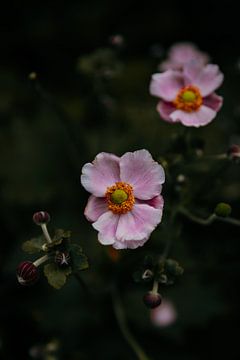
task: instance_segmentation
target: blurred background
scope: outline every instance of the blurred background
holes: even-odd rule
[[[155,159],[167,157],[172,150],[171,145],[184,129],[179,125],[173,126],[161,121],[155,109],[157,100],[151,97],[148,90],[151,74],[157,71],[158,64],[165,58],[169,47],[178,41],[190,41],[209,54],[225,74],[225,82],[218,93],[224,96],[224,106],[210,126],[190,131],[208,154],[225,153],[231,143],[240,143],[240,49],[238,35],[239,14],[232,1],[212,2],[149,1],[141,6],[139,1],[54,1],[49,2],[9,1],[1,8],[0,19],[1,66],[0,71],[0,174],[1,229],[0,252],[0,358],[4,360],[27,359],[69,360],[108,359],[135,359],[136,355],[125,341],[117,323],[108,289],[113,283],[118,285],[129,326],[134,335],[151,359],[184,360],[223,356],[230,360],[239,359],[239,301],[238,286],[240,278],[239,228],[218,222],[208,227],[202,227],[180,217],[181,236],[174,236],[171,254],[185,269],[184,276],[174,285],[160,290],[169,306],[173,319],[166,324],[154,321],[141,299],[150,286],[134,283],[132,274],[141,263],[146,253],[161,253],[165,243],[165,236],[158,229],[144,248],[131,251],[121,251],[117,259],[97,242],[97,234],[83,216],[83,212],[88,196],[80,184],[79,178],[83,164],[91,161],[100,150],[119,154],[147,147]],[[18,262],[35,259],[21,251],[22,242],[40,234],[40,229],[32,221],[32,214],[38,210],[47,210],[52,216],[49,231],[59,228],[72,230],[74,240],[83,246],[91,265],[81,276],[96,295],[90,300],[74,278],[70,278],[64,289],[56,290],[49,286],[43,273],[39,282],[32,287],[21,287],[17,282],[15,273]],[[210,180],[203,184],[201,192],[191,197],[191,209],[207,217],[218,201],[226,201],[232,205],[234,217],[240,218],[239,165],[230,162],[224,169],[214,172]],[[189,181],[183,191],[191,193],[191,184],[197,183],[211,171],[213,166],[211,162],[204,167],[190,169],[176,168],[173,177],[188,171]],[[169,204],[177,200],[176,187],[166,181],[163,193],[166,201],[165,224],[171,211]],[[169,237],[175,230],[169,229]]]

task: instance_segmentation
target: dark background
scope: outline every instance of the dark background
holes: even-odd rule
[[[240,78],[239,13],[232,1],[214,2],[149,1],[141,5],[139,1],[88,1],[14,2],[10,1],[1,6],[0,17],[0,64],[0,197],[1,229],[0,252],[0,358],[4,360],[31,359],[29,350],[38,345],[43,346],[56,338],[60,345],[56,359],[134,359],[135,355],[125,342],[117,325],[109,295],[105,291],[111,282],[119,282],[122,297],[131,330],[152,359],[198,359],[223,356],[230,360],[239,359],[239,301],[238,288],[240,273],[239,228],[219,223],[203,228],[182,219],[183,235],[173,244],[172,255],[185,267],[185,274],[177,284],[161,291],[175,304],[178,314],[178,321],[167,329],[158,329],[151,324],[148,311],[142,303],[142,296],[148,288],[132,282],[132,274],[147,251],[161,252],[165,241],[157,232],[143,249],[125,252],[118,264],[111,263],[106,251],[97,241],[95,232],[82,215],[88,196],[80,186],[79,177],[83,164],[92,160],[99,151],[108,151],[120,155],[127,151],[143,148],[149,149],[155,158],[167,154],[172,137],[183,129],[179,126],[171,126],[161,121],[155,111],[156,101],[148,93],[149,79],[170,45],[179,41],[192,41],[211,56],[213,63],[218,63],[225,76],[225,81],[219,93],[224,96],[224,106],[215,121],[205,128],[191,130],[192,134],[204,140],[207,154],[224,153],[231,142],[239,142],[240,122]],[[70,279],[65,287],[59,291],[52,289],[42,274],[39,284],[29,288],[22,287],[16,282],[15,269],[20,261],[32,259],[21,251],[21,242],[40,234],[40,229],[32,223],[32,213],[38,210],[48,210],[52,217],[50,231],[57,227],[72,229],[74,237],[84,248],[90,259],[91,269],[82,275],[91,288],[96,289],[98,294],[92,301],[88,300],[74,278]],[[208,184],[192,206],[197,211],[201,210],[206,217],[218,201],[231,202],[234,217],[240,218],[239,195],[239,167],[232,163],[226,171],[221,172]],[[108,81],[98,84],[94,74],[85,74],[77,65],[80,58],[101,48],[109,47],[109,36],[120,33],[125,39],[125,47],[117,55],[120,72]],[[29,80],[28,73],[37,71],[39,83]]]

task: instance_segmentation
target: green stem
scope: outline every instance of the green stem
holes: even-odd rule
[[[225,217],[220,217],[215,214],[211,214],[208,218],[204,219],[194,215],[195,214],[190,213],[189,210],[186,209],[182,207],[180,208],[179,209],[179,213],[183,214],[185,216],[190,220],[196,223],[206,226],[212,224],[215,220],[220,221],[228,223],[236,226],[240,226],[240,220],[233,218],[229,217],[223,218]]]
[[[123,306],[120,299],[118,295],[115,290],[112,294],[113,307],[117,322],[121,331],[123,336],[136,355],[139,360],[150,360],[150,359],[145,353],[133,335],[130,331],[127,324],[126,316],[124,312]]]

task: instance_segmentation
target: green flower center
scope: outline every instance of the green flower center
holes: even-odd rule
[[[120,189],[116,189],[111,195],[111,201],[115,204],[121,204],[128,199],[128,195],[124,190]]]
[[[182,95],[182,100],[186,102],[193,102],[195,101],[197,96],[196,95],[193,91],[189,90],[186,90]]]

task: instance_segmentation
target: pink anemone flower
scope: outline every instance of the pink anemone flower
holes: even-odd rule
[[[203,66],[207,64],[210,61],[209,56],[205,53],[199,50],[194,44],[186,42],[182,42],[184,43],[178,43],[172,46],[169,51],[167,60],[166,60],[159,65],[159,70],[161,71],[165,71],[170,69],[175,70],[182,70],[183,66],[192,61],[196,61]]]
[[[220,71],[218,66],[216,65],[209,64],[203,67],[197,62],[191,62],[184,67],[183,71],[171,70],[161,73],[153,74],[150,86],[150,93],[162,99],[157,105],[157,109],[162,119],[171,123],[179,122],[186,126],[190,126],[197,127],[206,125],[212,121],[221,107],[223,99],[214,92],[222,83],[223,79],[223,75]]]
[[[161,221],[164,203],[161,194],[162,185],[165,180],[165,174],[161,165],[154,161],[151,155],[148,151],[143,149],[138,151],[125,153],[121,158],[112,154],[103,152],[97,155],[93,162],[85,164],[82,169],[81,182],[84,188],[92,194],[89,199],[84,213],[87,219],[93,223],[93,227],[98,231],[98,239],[101,244],[106,245],[111,245],[116,249],[136,248],[143,245],[149,238],[151,233]]]

